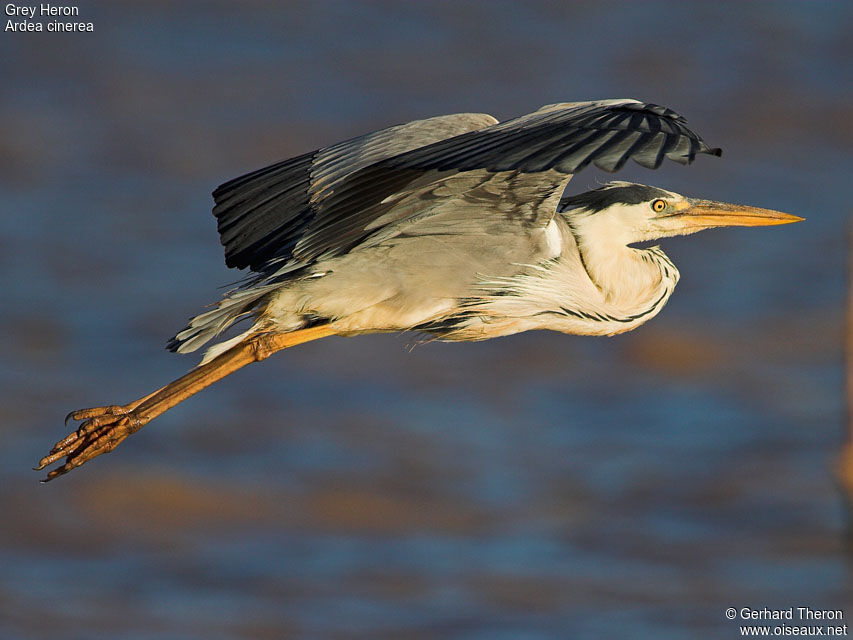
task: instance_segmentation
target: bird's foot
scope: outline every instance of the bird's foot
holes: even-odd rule
[[[65,457],[65,462],[59,467],[49,472],[44,482],[51,480],[66,473],[100,455],[112,451],[126,438],[148,422],[149,418],[137,415],[134,410],[138,403],[127,405],[114,405],[77,410],[68,414],[65,420],[84,420],[77,429],[55,444],[47,456],[41,459],[35,470],[41,470]]]

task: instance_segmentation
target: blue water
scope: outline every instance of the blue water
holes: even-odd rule
[[[844,608],[852,616],[846,508],[833,469],[845,437],[842,358],[853,110],[853,5],[844,2],[704,3],[198,3],[80,3],[80,19],[95,23],[94,34],[4,34],[0,38],[0,288],[0,436],[0,638],[609,638],[738,637],[723,611],[729,606]],[[476,344],[416,346],[404,335],[333,338],[299,347],[236,374],[157,419],[111,454],[47,486],[29,469],[64,432],[61,418],[72,408],[130,400],[184,373],[197,360],[165,353],[163,342],[240,275],[225,269],[210,208],[212,187],[244,171],[383,126],[444,112],[485,111],[506,119],[553,101],[632,96],[672,106],[725,155],[656,171],[629,166],[619,177],[659,185],[682,193],[785,210],[808,219],[789,227],[714,231],[662,243],[683,277],[662,315],[630,334],[604,340],[538,332]],[[607,177],[590,169],[569,186],[586,188]]]

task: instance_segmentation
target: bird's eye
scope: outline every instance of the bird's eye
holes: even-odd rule
[[[657,199],[652,202],[651,206],[654,211],[659,213],[663,211],[667,206],[665,201],[661,199]]]

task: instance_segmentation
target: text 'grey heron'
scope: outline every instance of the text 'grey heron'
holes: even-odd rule
[[[625,99],[555,104],[503,123],[486,114],[445,115],[395,126],[274,164],[225,183],[214,191],[214,212],[228,267],[249,268],[251,276],[210,310],[197,316],[167,344],[170,350],[184,353],[198,349],[242,317],[254,318],[251,329],[209,348],[200,365],[185,376],[134,402],[74,411],[68,417],[84,422],[39,462],[38,470],[66,458],[46,479],[52,479],[116,447],[126,437],[183,400],[243,366],[285,348],[326,336],[414,330],[448,341],[482,340],[534,329],[550,329],[572,334],[611,335],[633,329],[656,315],[667,302],[680,274],[660,248],[634,248],[631,244],[728,225],[752,226],[784,224],[803,219],[775,211],[683,197],[665,189],[617,181],[575,196],[562,193],[571,176],[590,164],[612,173],[631,159],[648,168],[656,168],[667,158],[686,165],[699,153],[721,155],[687,127],[684,119],[668,108]]]

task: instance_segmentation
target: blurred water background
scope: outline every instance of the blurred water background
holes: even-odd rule
[[[80,20],[95,23],[94,34],[4,33],[0,37],[0,354],[0,638],[231,638],[738,638],[726,606],[844,608],[853,617],[845,506],[832,469],[844,437],[841,346],[853,128],[853,4],[846,2],[370,2],[78,3]],[[619,176],[688,194],[779,209],[807,217],[803,224],[777,228],[722,230],[663,242],[683,276],[662,315],[630,334],[608,339],[533,333],[478,344],[407,346],[414,338],[394,335],[328,339],[294,349],[241,371],[153,422],[114,452],[47,486],[29,469],[65,431],[61,419],[71,408],[128,401],[182,374],[197,361],[164,352],[163,342],[240,275],[225,269],[210,208],[212,187],[250,169],[387,125],[444,113],[484,110],[503,120],[551,102],[629,96],[674,107],[724,156],[651,172],[633,164]],[[569,188],[582,191],[609,177],[593,169],[578,176]]]

